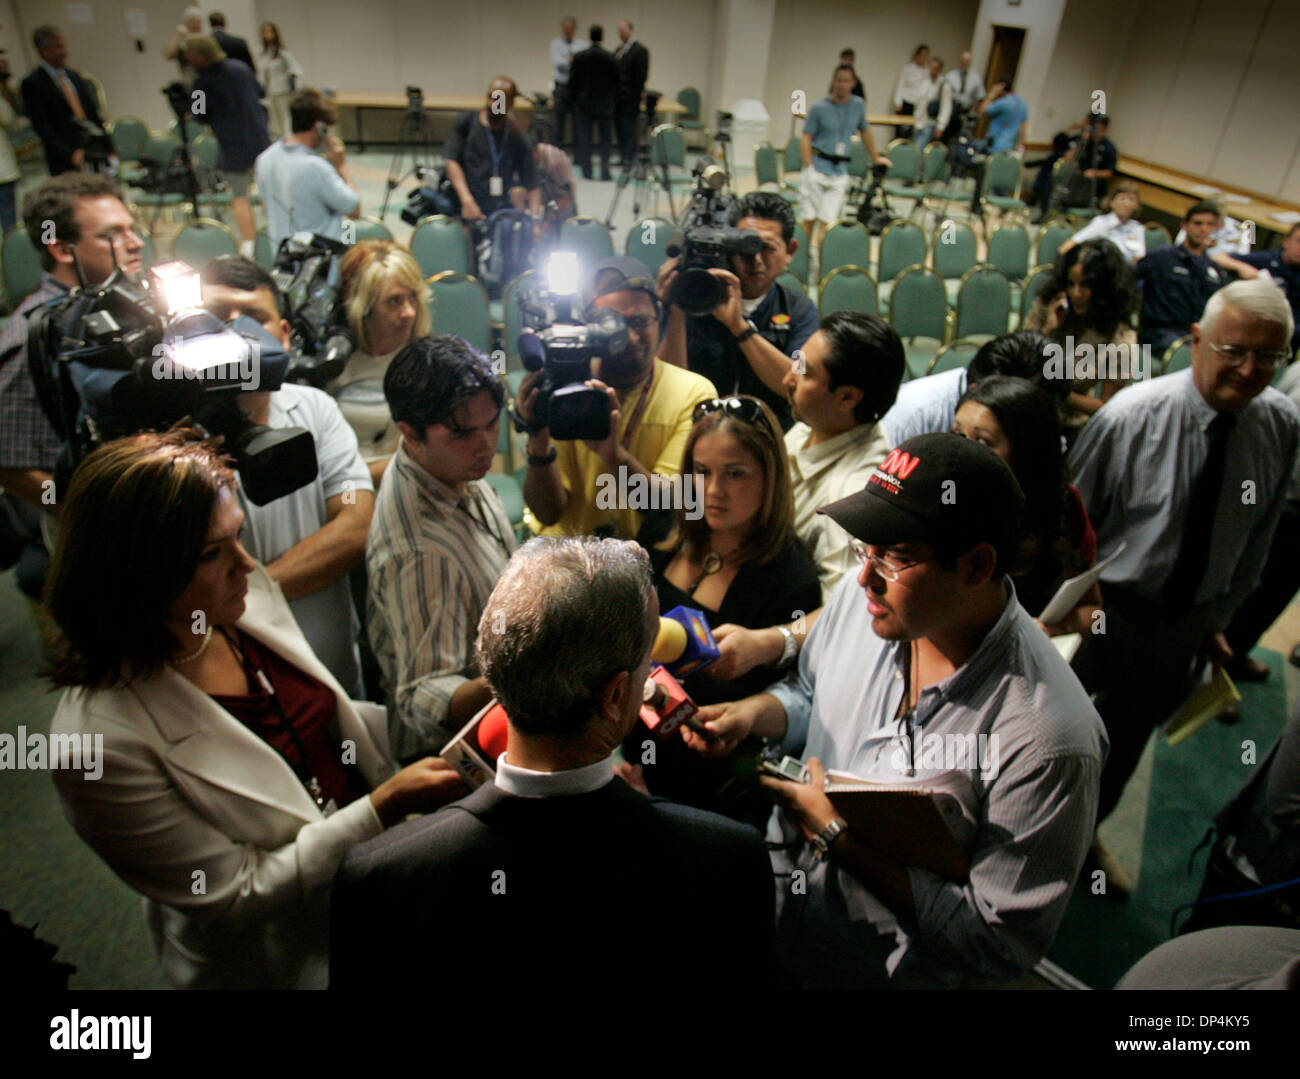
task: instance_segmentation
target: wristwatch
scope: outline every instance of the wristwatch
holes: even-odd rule
[[[777,629],[783,635],[783,646],[781,655],[774,666],[780,668],[787,666],[797,655],[800,647],[798,639],[792,631],[786,625],[777,625]]]
[[[752,320],[746,318],[745,322],[747,328],[741,333],[735,336],[734,340],[738,344],[742,344],[750,338],[758,333],[758,329]]]
[[[848,824],[841,818],[833,818],[821,831],[810,840],[816,858],[820,861],[824,861],[828,859],[831,846],[839,835],[848,830]]]
[[[547,466],[556,460],[558,452],[556,447],[552,445],[548,453],[544,455],[539,455],[527,454],[526,459],[528,467],[543,467]]]

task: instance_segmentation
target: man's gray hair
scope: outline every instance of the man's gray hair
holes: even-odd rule
[[[1285,342],[1289,349],[1294,327],[1294,317],[1283,291],[1274,281],[1258,279],[1236,281],[1216,291],[1207,303],[1199,323],[1202,336],[1209,336],[1225,306],[1230,305],[1260,321],[1285,326]]]
[[[645,613],[653,590],[648,554],[634,543],[609,539],[537,537],[515,552],[488,600],[479,623],[476,651],[479,668],[515,727],[525,734],[580,735],[595,712],[598,694],[613,675],[638,668],[653,640]]]

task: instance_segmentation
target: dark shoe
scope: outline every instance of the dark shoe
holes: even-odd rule
[[[1248,656],[1233,657],[1225,666],[1225,670],[1235,683],[1244,682],[1261,683],[1267,681],[1270,673],[1269,666]]]
[[[1227,706],[1216,717],[1217,721],[1225,725],[1231,726],[1239,723],[1241,718],[1238,705],[1234,703]]]
[[[602,173],[601,177],[601,181],[606,182],[612,182],[613,178],[612,174],[607,171]]]

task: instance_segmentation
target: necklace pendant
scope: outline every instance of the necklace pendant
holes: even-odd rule
[[[705,575],[710,575],[717,572],[722,568],[724,560],[717,552],[710,551],[703,560],[703,571]]]

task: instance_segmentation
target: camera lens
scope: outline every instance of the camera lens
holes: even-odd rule
[[[674,286],[673,302],[689,315],[700,315],[708,313],[725,299],[724,289],[720,281],[706,269],[695,267],[680,271]]]

